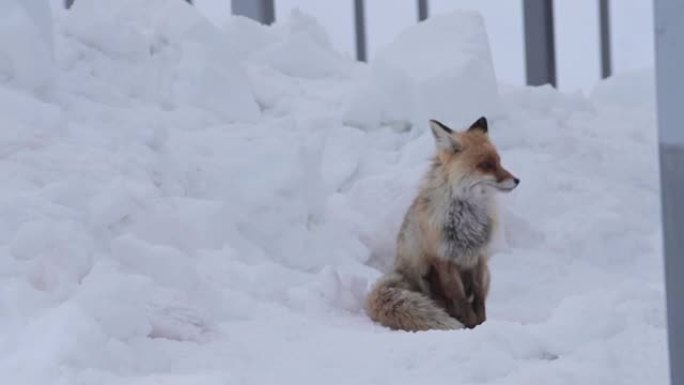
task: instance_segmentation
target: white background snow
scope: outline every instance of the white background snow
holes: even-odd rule
[[[557,80],[561,90],[572,92],[579,90],[589,93],[600,76],[600,62],[598,0],[554,0],[553,7],[556,48]],[[521,0],[428,0],[428,7],[430,16],[448,13],[458,9],[476,10],[482,14],[492,50],[492,57],[499,82],[514,85],[525,85],[523,15]],[[619,73],[652,67],[654,58],[653,0],[609,0],[610,16],[609,26],[613,72]],[[329,33],[334,48],[350,57],[354,57],[355,45],[353,14],[353,1],[343,0],[275,0],[276,20],[286,19],[292,10],[298,8],[316,17]],[[398,33],[417,22],[416,0],[364,0],[366,22],[368,55],[372,61],[381,47],[392,42]],[[209,20],[220,26],[230,17],[230,0],[192,0],[199,11],[206,15]]]
[[[597,84],[589,95],[561,93],[550,88],[504,87],[496,78],[483,19],[476,13],[449,13],[403,31],[391,44],[379,49],[373,65],[358,64],[333,49],[325,29],[313,18],[297,12],[270,28],[243,18],[230,18],[220,29],[180,0],[78,0],[71,11],[51,10],[43,0],[1,0],[0,5],[0,279],[0,378],[7,384],[521,384],[667,384],[667,367],[653,85],[651,71],[628,72]],[[362,310],[365,293],[391,262],[396,231],[433,151],[433,144],[424,117],[431,116],[460,127],[485,112],[505,166],[523,180],[518,189],[500,199],[504,224],[491,265],[493,280],[486,323],[473,330],[408,333],[391,331],[371,322]],[[443,37],[448,35],[453,52],[445,54]]]

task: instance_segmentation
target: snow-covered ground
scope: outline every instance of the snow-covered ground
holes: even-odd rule
[[[445,15],[404,31],[370,68],[335,52],[318,22],[300,13],[270,29],[238,17],[219,30],[180,0],[78,0],[71,12],[57,12],[52,23],[42,0],[4,0],[0,2],[0,288],[0,376],[3,384],[518,384],[667,384],[667,366],[652,73],[631,73],[599,83],[591,95],[563,94],[549,88],[497,88],[482,21],[473,13]],[[393,332],[370,322],[361,305],[371,284],[391,262],[396,232],[434,147],[424,117],[430,116],[459,126],[486,112],[505,166],[523,180],[519,188],[501,199],[505,231],[499,236],[491,267],[493,276],[487,323],[470,331]]]

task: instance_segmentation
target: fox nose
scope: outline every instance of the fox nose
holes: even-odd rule
[[[515,177],[513,179],[516,186],[520,183],[520,179],[519,179]]]

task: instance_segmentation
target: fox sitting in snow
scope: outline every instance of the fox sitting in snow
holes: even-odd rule
[[[456,132],[439,122],[431,119],[430,126],[436,142],[437,154],[416,198],[406,214],[399,233],[394,271],[380,280],[373,288],[366,300],[366,309],[371,319],[390,328],[411,331],[434,329],[448,329],[473,328],[486,320],[485,304],[490,282],[488,247],[496,220],[493,194],[497,191],[509,192],[518,185],[519,180],[502,166],[496,149],[489,139],[487,121],[483,116],[463,132]]]

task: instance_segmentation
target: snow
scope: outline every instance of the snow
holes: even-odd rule
[[[0,81],[0,180],[0,379],[17,384],[271,384],[427,383],[666,384],[667,363],[652,74],[642,71],[598,83],[590,97],[560,93],[548,87],[524,88],[495,85],[484,30],[474,13],[454,13],[411,28],[386,49],[387,81],[413,85],[393,95],[378,86],[377,69],[350,61],[332,50],[322,26],[299,12],[283,23],[265,28],[243,18],[231,18],[223,29],[216,28],[180,0],[129,0],[105,3],[94,0],[78,0],[70,12],[55,13],[49,36],[55,45],[53,60],[29,60],[15,45],[0,45],[1,56],[43,67],[22,67],[22,82]],[[507,168],[523,180],[518,190],[501,198],[504,225],[491,266],[493,278],[486,323],[470,331],[393,332],[371,322],[361,307],[371,285],[391,263],[396,233],[435,146],[421,113],[456,122],[490,111],[490,131]],[[33,50],[45,25],[38,14],[7,0],[0,25],[34,32],[21,37]],[[389,116],[385,101],[401,106],[409,97],[412,108]],[[458,35],[460,22],[472,27],[472,34]],[[408,53],[431,55],[402,63]],[[445,58],[424,74],[436,54]],[[44,94],[35,88],[50,83],[53,91]],[[470,85],[470,93],[455,86]]]

